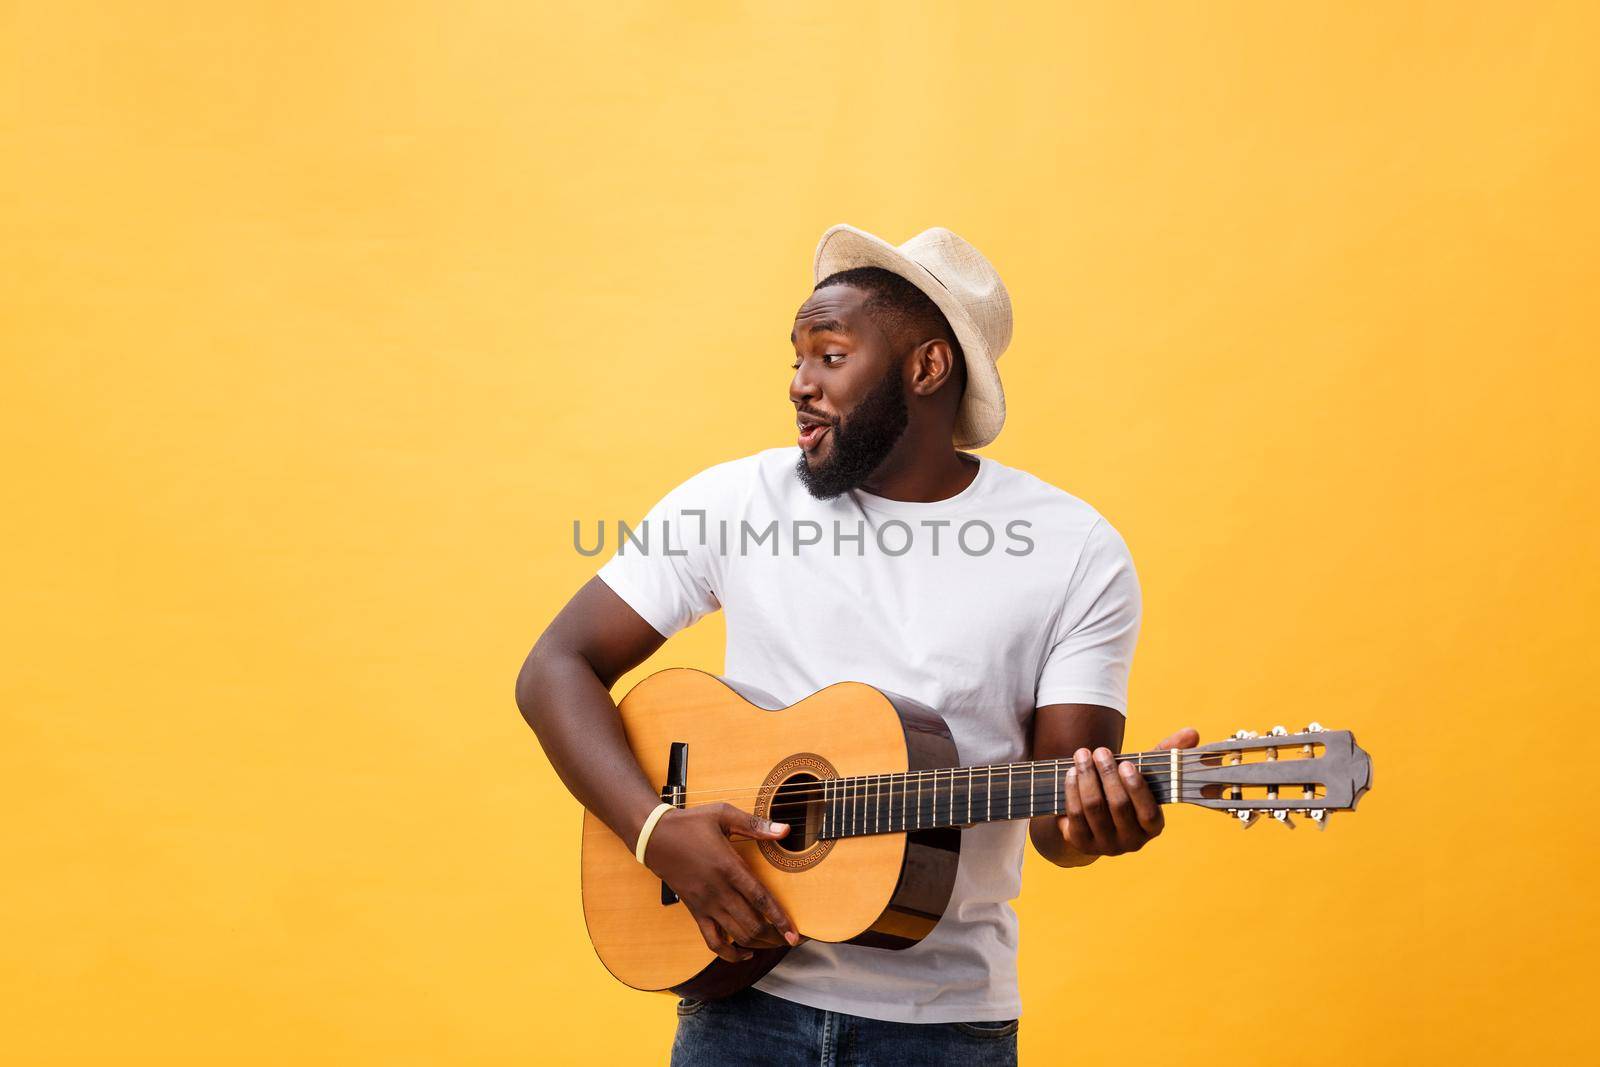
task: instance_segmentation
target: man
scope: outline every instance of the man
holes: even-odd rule
[[[1088,504],[1023,472],[965,452],[994,440],[1006,413],[996,362],[1012,335],[1010,297],[993,268],[976,249],[947,229],[931,228],[899,247],[843,224],[825,232],[817,249],[813,290],[794,317],[791,400],[797,412],[798,448],[779,448],[711,467],[669,492],[643,523],[658,551],[625,544],[569,602],[531,651],[518,682],[518,702],[565,784],[631,848],[646,833],[644,863],[680,895],[712,950],[728,961],[748,958],[751,947],[798,945],[754,987],[724,1001],[681,1001],[673,1064],[1014,1063],[1020,1002],[1016,978],[1017,920],[1008,902],[1019,892],[1024,832],[1044,857],[1065,868],[1138,849],[1162,831],[1162,812],[1141,777],[1110,759],[1122,742],[1128,678],[1141,612],[1137,577],[1124,540]],[[646,781],[625,744],[609,688],[673,634],[719,606],[727,613],[726,674],[790,704],[838,680],[861,680],[940,710],[967,765],[1072,756],[1067,815],[964,829],[957,882],[944,917],[923,941],[903,951],[806,941],[729,845],[728,836],[780,838],[788,829],[721,803],[673,809],[647,828],[661,784]],[[1162,747],[1193,747],[1199,737],[1185,729]]]

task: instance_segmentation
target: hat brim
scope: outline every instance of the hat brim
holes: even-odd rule
[[[868,266],[886,269],[912,282],[936,304],[949,322],[965,356],[967,380],[954,428],[953,441],[956,448],[979,448],[992,442],[1001,430],[1005,417],[1004,395],[996,363],[976,325],[961,304],[930,271],[878,237],[842,223],[825,232],[819,242],[814,262],[814,284],[839,271]]]

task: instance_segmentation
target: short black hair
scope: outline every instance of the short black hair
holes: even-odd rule
[[[965,364],[962,348],[946,317],[930,297],[905,277],[883,268],[868,266],[836,272],[818,282],[813,291],[835,284],[846,284],[870,294],[866,306],[885,327],[890,336],[901,340],[911,337],[915,344],[934,337],[946,339],[959,366]]]

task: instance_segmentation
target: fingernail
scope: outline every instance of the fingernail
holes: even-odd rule
[[[1127,763],[1120,764],[1120,771],[1123,777],[1131,781],[1136,777],[1136,772],[1132,765]]]
[[[1080,768],[1087,769],[1089,765],[1091,757],[1090,751],[1081,747],[1075,754],[1075,761]]]
[[[779,833],[787,831],[789,827],[788,823],[771,822],[769,825],[770,832]]]
[[[1096,760],[1102,768],[1110,770],[1112,764],[1112,758],[1109,750],[1104,748],[1096,749],[1095,756]]]
[[[786,941],[792,946],[797,946],[799,942],[798,935],[791,931],[785,934]]]
[[[1068,767],[1067,776],[1069,780],[1075,780],[1077,771],[1077,767],[1074,765]]]

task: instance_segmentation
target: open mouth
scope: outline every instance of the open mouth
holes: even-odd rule
[[[814,424],[799,424],[798,445],[804,451],[809,452],[814,450],[831,428],[827,424],[818,423]]]

